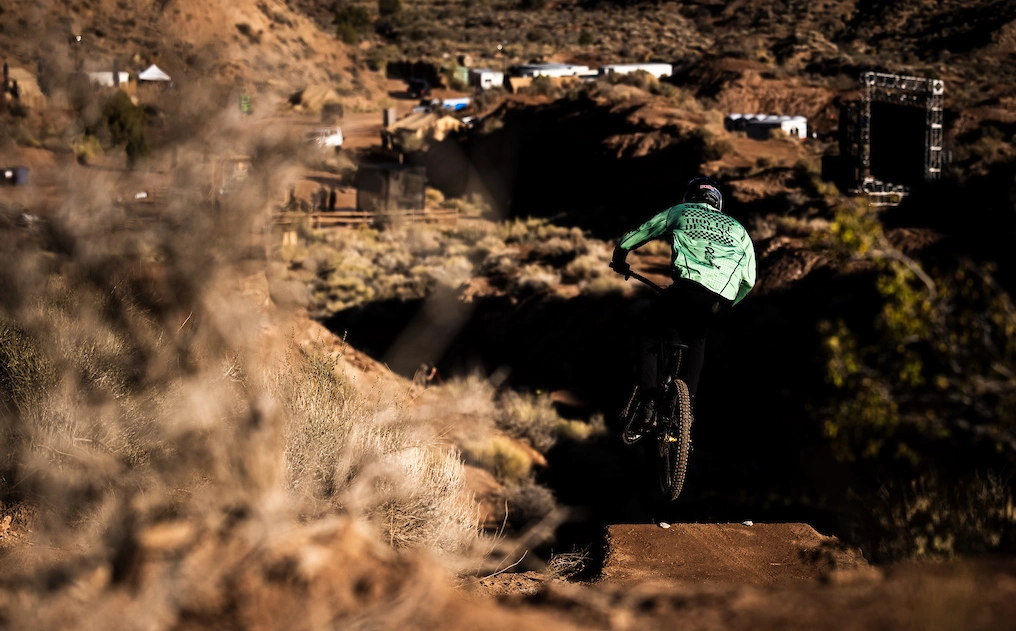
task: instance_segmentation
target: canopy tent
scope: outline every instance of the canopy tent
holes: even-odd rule
[[[158,67],[157,65],[153,64],[137,75],[138,80],[145,81],[171,81],[171,77]]]

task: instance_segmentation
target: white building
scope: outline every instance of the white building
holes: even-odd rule
[[[644,71],[652,75],[658,79],[671,76],[673,72],[673,68],[672,64],[662,63],[643,63],[639,64],[613,64],[601,66],[598,69],[600,77],[610,74],[627,74],[639,71]]]
[[[597,74],[589,70],[589,66],[557,63],[545,63],[541,64],[526,64],[515,67],[515,76],[532,77],[542,76],[553,77],[586,76]]]
[[[94,84],[106,87],[114,87],[115,84],[113,72],[109,71],[101,72],[89,72],[88,75],[90,81]],[[129,80],[129,73],[125,72],[118,72],[118,84],[125,86]]]
[[[469,85],[483,90],[487,90],[494,87],[503,87],[504,83],[504,73],[485,68],[471,68],[469,71]]]
[[[766,140],[770,138],[772,129],[780,129],[789,136],[804,139],[808,137],[808,122],[805,116],[783,116],[759,114],[731,114],[725,117],[725,128],[730,131],[744,131],[749,138],[760,140]]]

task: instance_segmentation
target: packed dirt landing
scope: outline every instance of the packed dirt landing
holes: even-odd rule
[[[631,585],[656,582],[677,583],[699,583],[708,582],[763,586],[782,585],[824,579],[849,573],[861,576],[874,572],[859,551],[847,548],[834,538],[821,535],[808,525],[799,523],[745,524],[627,524],[610,526],[607,530],[607,554],[601,575],[602,582],[610,584]]]

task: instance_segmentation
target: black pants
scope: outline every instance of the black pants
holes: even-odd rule
[[[657,358],[662,343],[669,349],[680,342],[689,347],[684,353],[680,377],[684,380],[693,399],[696,393],[704,360],[707,333],[713,318],[720,312],[730,307],[731,301],[724,298],[693,281],[679,279],[658,296],[645,315],[638,350],[638,384],[643,392],[653,392],[658,383]]]

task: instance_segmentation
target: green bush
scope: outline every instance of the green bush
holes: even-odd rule
[[[401,0],[378,0],[378,11],[380,16],[388,16],[393,15],[401,11]]]
[[[95,158],[102,155],[103,151],[100,141],[94,136],[89,134],[82,134],[72,143],[72,148],[75,154],[77,160],[80,164],[87,165]]]
[[[371,20],[368,11],[363,7],[351,5],[343,5],[335,11],[334,23],[336,26],[337,37],[347,44],[353,45],[359,42],[361,34],[367,31],[371,25]]]
[[[129,166],[133,166],[137,160],[147,155],[150,151],[145,134],[146,116],[143,108],[134,104],[129,96],[123,90],[118,90],[103,109],[103,119],[110,133],[110,137],[113,145],[125,145]]]
[[[534,78],[531,84],[523,90],[527,93],[544,96],[555,99],[561,96],[562,91],[549,77],[541,75]]]
[[[874,521],[864,529],[876,534],[876,540],[865,546],[873,560],[919,560],[949,558],[956,554],[982,554],[1016,549],[1016,506],[1012,492],[998,476],[988,474],[948,484],[936,475],[922,476],[907,482],[894,482],[883,487],[876,502],[864,505],[859,511]]]
[[[931,476],[940,462],[935,452],[945,450],[964,476],[993,469],[1011,469],[1016,462],[1016,395],[1016,305],[996,277],[994,264],[940,260],[938,270],[926,271],[919,263],[891,245],[876,214],[862,204],[840,206],[828,232],[828,251],[845,261],[862,259],[875,273],[873,296],[878,302],[873,323],[870,317],[861,322],[822,322],[820,328],[826,353],[826,377],[832,391],[821,412],[824,432],[835,457],[888,482]],[[903,490],[889,497],[889,520],[902,531],[891,535],[892,557],[950,554],[976,507],[960,505],[946,488],[960,477],[955,472],[950,479],[926,488]],[[1008,521],[1008,529],[1013,522],[1011,496],[996,490],[983,493]],[[976,525],[961,535],[972,542],[984,528]],[[1010,538],[991,546],[1011,549],[1016,543]]]

